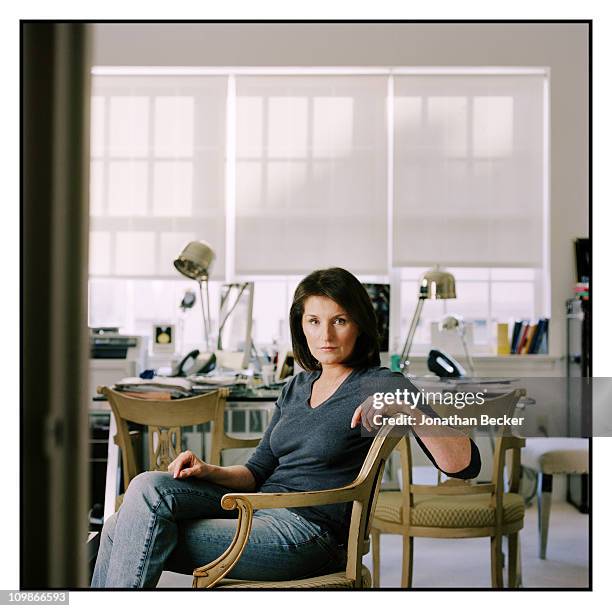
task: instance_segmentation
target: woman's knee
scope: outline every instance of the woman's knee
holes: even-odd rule
[[[124,497],[123,505],[131,505],[134,501],[139,502],[144,501],[150,509],[157,510],[160,506],[171,511],[171,508],[166,501],[168,487],[172,487],[174,481],[170,474],[166,472],[156,471],[147,471],[139,474],[131,480]]]
[[[158,471],[146,471],[137,475],[131,480],[125,494],[144,493],[152,491],[161,491],[172,479],[169,473]]]

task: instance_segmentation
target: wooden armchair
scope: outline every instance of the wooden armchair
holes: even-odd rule
[[[255,588],[346,589],[371,587],[370,571],[362,565],[362,556],[368,552],[370,520],[380,486],[385,462],[399,439],[390,435],[393,427],[385,426],[377,434],[356,479],[344,487],[326,490],[291,493],[232,493],[224,495],[221,502],[223,508],[229,510],[238,509],[239,513],[236,534],[229,548],[217,560],[194,570],[193,588]],[[253,513],[255,509],[303,507],[338,503],[353,502],[348,542],[346,570],[342,572],[301,580],[270,582],[223,579],[237,563],[247,543],[251,528]]]
[[[491,541],[491,581],[494,588],[503,588],[502,536],[508,536],[509,546],[508,587],[518,587],[520,580],[520,554],[518,534],[523,527],[524,499],[518,492],[520,473],[520,449],[525,446],[525,440],[511,435],[509,426],[497,428],[491,483],[477,484],[462,480],[450,479],[436,485],[414,485],[412,481],[412,462],[409,436],[402,438],[399,445],[402,476],[402,491],[384,491],[380,493],[372,525],[373,587],[379,587],[380,571],[380,533],[400,534],[403,539],[403,550],[401,588],[412,587],[413,537],[459,538],[489,537]],[[505,415],[511,417],[520,397],[526,395],[524,390],[518,389],[487,401],[477,408],[466,406],[462,411],[461,416],[479,418],[479,413],[499,417]],[[509,490],[504,490],[506,453],[511,450]],[[431,405],[433,409],[442,417],[458,411],[451,406]],[[470,433],[467,426],[463,431]]]
[[[221,464],[221,453],[223,449],[256,447],[260,439],[256,438],[247,439],[231,437],[226,434],[224,428],[224,417],[227,389],[221,389],[205,394],[183,399],[171,400],[152,400],[133,397],[106,387],[102,387],[97,390],[107,398],[115,418],[117,430],[114,440],[121,450],[124,481],[124,489],[127,489],[132,479],[144,469],[140,468],[135,445],[139,440],[138,431],[128,431],[128,421],[147,426],[149,464],[147,470],[167,471],[167,467],[182,450],[181,428],[211,422],[212,441],[210,455],[210,464]],[[123,501],[123,495],[119,495],[114,503],[116,512]]]

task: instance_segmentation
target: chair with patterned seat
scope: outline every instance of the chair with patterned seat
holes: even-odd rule
[[[345,487],[317,491],[282,493],[255,493],[237,492],[224,495],[221,502],[223,508],[228,510],[237,509],[239,513],[236,534],[229,548],[216,560],[193,571],[193,588],[250,589],[349,589],[372,587],[369,570],[362,564],[362,557],[369,551],[369,535],[372,512],[380,486],[385,463],[398,441],[398,437],[392,436],[392,427],[386,425],[377,433],[356,479]],[[257,509],[303,507],[352,502],[352,511],[347,546],[347,563],[344,571],[306,579],[275,582],[225,579],[239,559],[247,543],[251,528],[253,512]]]
[[[517,587],[520,583],[520,554],[518,534],[522,528],[525,508],[524,499],[518,492],[520,472],[520,451],[526,441],[512,435],[508,426],[502,426],[497,429],[491,483],[478,484],[463,480],[449,479],[436,485],[416,485],[412,483],[412,455],[408,435],[399,443],[402,491],[382,491],[379,495],[372,527],[373,585],[378,588],[380,583],[380,534],[385,533],[401,535],[403,545],[401,587],[412,588],[413,558],[413,541],[414,537],[453,538],[489,537],[491,544],[491,583],[494,588],[503,588],[503,570],[502,537],[508,536],[509,548],[508,587]],[[505,415],[511,416],[524,390],[518,389],[504,395],[486,400],[482,406],[462,409],[462,416],[479,418],[481,413],[497,417]],[[512,451],[509,490],[505,491],[505,467],[507,451]],[[441,416],[448,415],[453,406],[430,405]],[[469,426],[463,430],[469,432]]]
[[[533,470],[538,475],[538,520],[539,542],[539,557],[545,560],[547,546],[553,483],[553,476],[560,474],[569,475],[573,474],[587,476],[589,472],[589,446],[588,439],[578,438],[530,438],[527,442],[522,458],[522,466]],[[581,508],[584,513],[588,512],[587,508]]]

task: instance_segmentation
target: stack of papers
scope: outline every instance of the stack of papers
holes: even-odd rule
[[[194,375],[189,377],[189,380],[200,386],[223,387],[228,387],[238,383],[238,375],[232,375],[222,376],[218,375],[214,376],[204,375]]]
[[[115,384],[115,390],[122,392],[150,393],[154,392],[159,393],[160,391],[169,393],[172,398],[183,398],[192,396],[192,382],[184,378],[176,377],[154,377],[151,379],[144,379],[137,377],[125,378]]]

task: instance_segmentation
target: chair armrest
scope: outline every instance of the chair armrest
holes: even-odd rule
[[[253,513],[254,509],[273,508],[302,507],[331,504],[360,500],[365,501],[364,495],[368,490],[364,482],[359,479],[343,487],[316,491],[285,493],[257,493],[239,492],[225,494],[221,500],[221,506],[227,510],[238,509],[239,513],[236,533],[229,547],[219,558],[204,566],[196,568],[193,572],[193,588],[211,588],[217,583],[233,568],[240,558],[250,535]]]
[[[356,501],[361,504],[362,510],[369,502],[371,493],[380,483],[384,462],[399,440],[388,435],[394,428],[390,425],[385,425],[379,431],[371,446],[359,473],[354,481],[342,487],[316,491],[281,493],[260,493],[238,492],[224,495],[221,500],[222,508],[230,510],[238,508],[238,522],[235,536],[229,547],[220,557],[204,566],[197,568],[193,571],[193,588],[211,588],[230,572],[240,558],[249,537],[254,509],[262,508],[301,507]],[[363,537],[366,524],[362,513],[358,522],[359,535]],[[360,576],[356,577],[355,565],[349,570],[347,563],[347,575],[355,573],[352,577],[360,583]],[[351,561],[351,551],[349,547],[349,565]]]
[[[332,504],[360,500],[360,485],[349,484],[345,487],[315,491],[283,493],[247,493],[239,492],[226,494],[222,497],[221,504],[224,509],[236,509],[238,499],[249,504],[252,509],[277,508],[304,507]]]
[[[250,533],[252,524],[253,510],[252,506],[246,502],[239,498],[234,502],[238,507],[239,512],[236,532],[232,541],[229,546],[221,556],[206,565],[194,569],[192,587],[210,589],[228,574],[240,558],[247,543]]]

